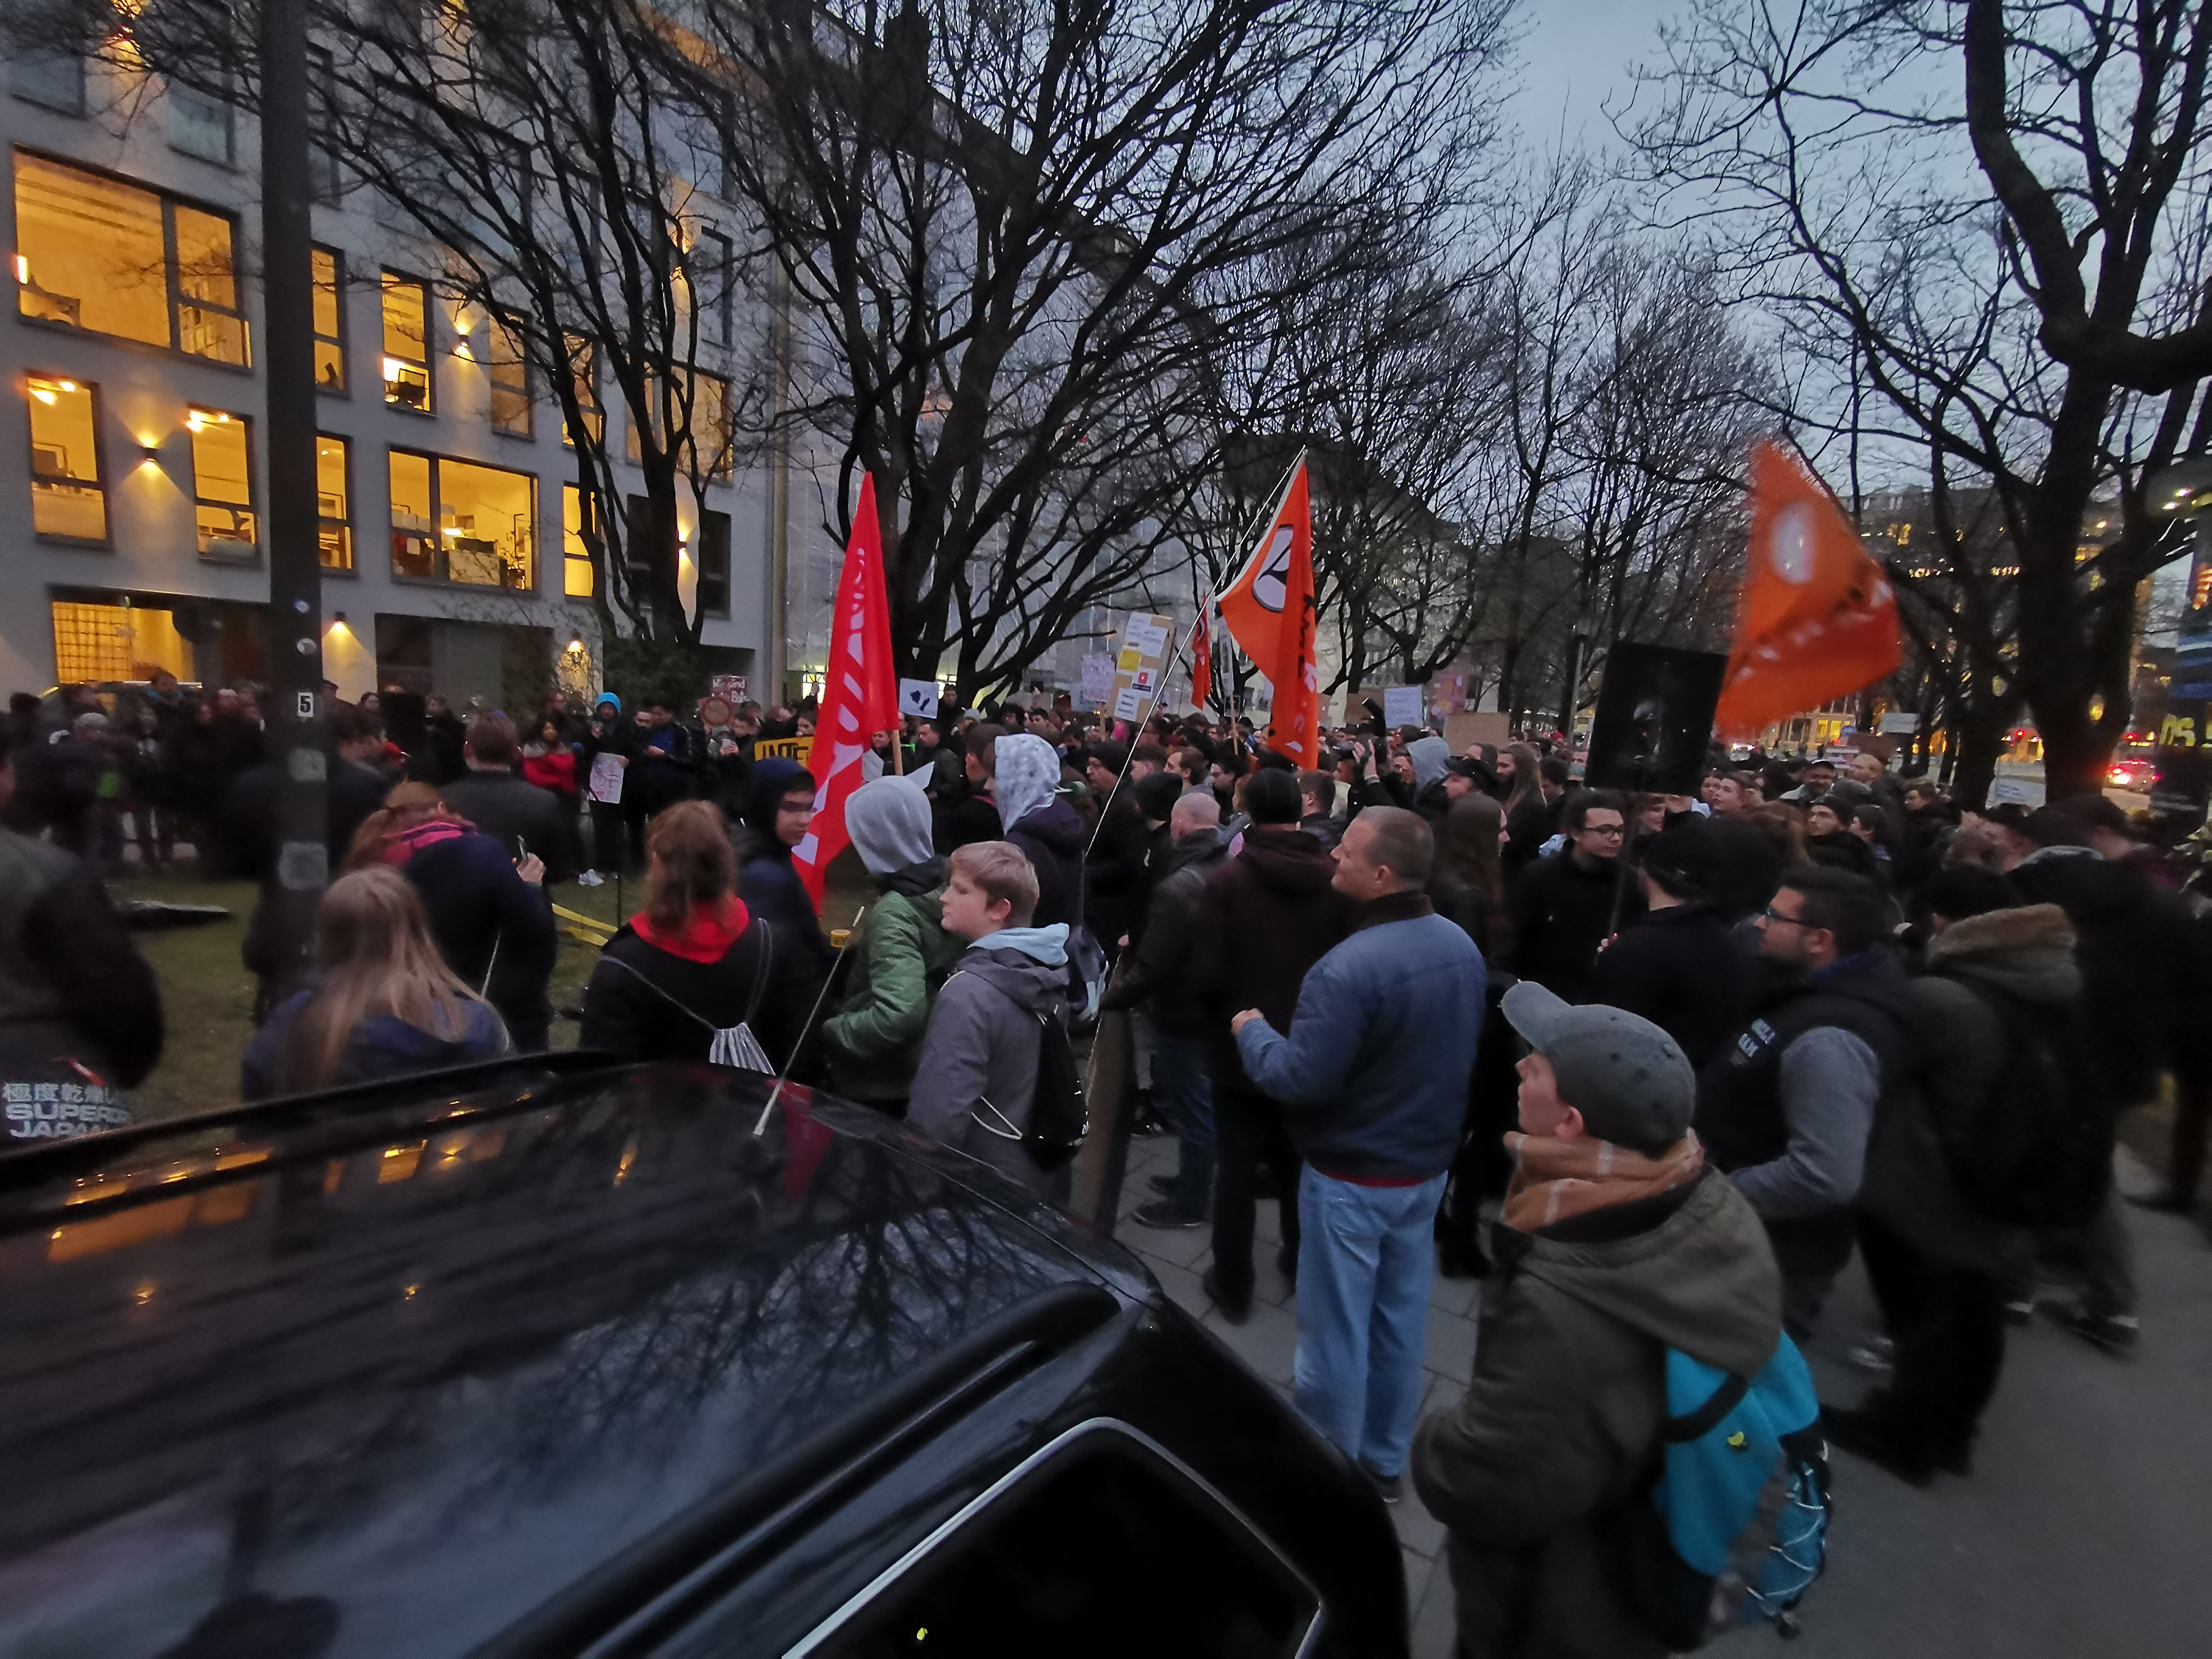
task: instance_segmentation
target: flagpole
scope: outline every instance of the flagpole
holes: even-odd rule
[[[1271,525],[1279,515],[1299,467],[1304,464],[1310,452],[1308,447],[1303,445],[1270,497],[1273,505],[1263,519],[1255,518],[1244,539],[1254,544],[1252,551],[1228,585],[1228,591],[1232,591],[1240,585],[1254,563],[1266,550],[1266,544],[1256,541],[1263,527]]]
[[[1132,741],[1125,747],[1124,757],[1113,786],[1101,806],[1085,850],[1087,858],[1103,825],[1104,818],[1127,775],[1141,728],[1140,723],[1133,722]],[[1185,638],[1178,641],[1175,651],[1164,665],[1158,684],[1164,690],[1187,650],[1188,639]],[[1156,695],[1151,703],[1155,713],[1159,699]]]

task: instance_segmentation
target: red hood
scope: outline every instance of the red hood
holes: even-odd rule
[[[732,895],[715,906],[695,905],[681,927],[671,933],[657,927],[646,912],[639,912],[629,920],[631,930],[647,943],[672,955],[707,965],[719,962],[742,936],[749,924],[749,912],[742,901]]]

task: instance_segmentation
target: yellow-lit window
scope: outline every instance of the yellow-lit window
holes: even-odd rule
[[[354,567],[349,520],[349,445],[346,438],[327,434],[317,434],[318,532],[322,567],[346,572]]]
[[[31,446],[31,481],[33,526],[38,535],[74,541],[100,543],[107,539],[106,508],[100,464],[96,387],[70,379],[33,374],[27,379]]]
[[[428,414],[433,409],[433,390],[429,366],[429,295],[427,283],[386,270],[382,276],[383,374],[386,402]]]
[[[687,427],[678,447],[680,458],[708,478],[728,479],[733,470],[733,435],[730,417],[729,382],[719,376],[701,373],[679,378],[672,389],[665,388],[658,375],[647,382],[654,411],[651,428],[657,437],[662,427],[664,396],[674,405],[671,412],[684,420],[683,388],[688,383],[690,388]],[[643,433],[639,422],[633,418],[628,425],[627,457],[633,463],[641,462]]]
[[[394,450],[390,455],[394,574],[467,585],[524,590],[534,587],[536,535],[536,478],[531,474],[467,462]]]
[[[313,250],[314,361],[318,389],[329,393],[343,394],[348,389],[344,343],[342,296],[343,273],[343,255],[334,250],[317,246]]]
[[[18,152],[14,160],[17,246],[15,264],[21,316],[167,347],[173,343],[167,286],[164,204],[157,193]]]
[[[187,353],[226,363],[243,365],[247,362],[246,323],[240,310],[233,257],[233,224],[227,217],[172,204],[178,347]]]
[[[250,427],[244,418],[227,412],[194,408],[188,411],[186,425],[191,436],[198,548],[204,556],[234,558],[252,556],[258,546],[257,522],[252,508]]]
[[[589,442],[595,447],[603,442],[605,415],[599,400],[597,350],[592,342],[578,335],[566,334],[563,337],[575,399]],[[572,448],[575,445],[575,433],[564,429],[563,442]]]
[[[156,671],[165,669],[180,678],[193,678],[186,644],[176,629],[173,611],[124,605],[57,599],[50,607],[58,682],[149,681]]]
[[[518,436],[530,436],[532,430],[532,403],[530,372],[525,337],[520,328],[495,317],[489,321],[487,370],[489,381],[489,419],[494,429]]]
[[[563,568],[564,593],[570,597],[589,598],[593,591],[593,570],[590,551],[584,535],[587,523],[585,493],[574,483],[562,486]]]

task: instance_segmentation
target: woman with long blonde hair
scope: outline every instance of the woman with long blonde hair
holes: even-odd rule
[[[317,912],[317,982],[277,1006],[248,1046],[241,1065],[241,1095],[246,1100],[427,1071],[500,1054],[509,1048],[507,1034],[497,1013],[446,966],[428,931],[421,902],[407,880],[392,868],[372,867],[344,875],[327,890]]]

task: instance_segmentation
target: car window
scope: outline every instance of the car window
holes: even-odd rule
[[[797,1652],[839,1659],[891,1659],[891,1656],[995,1653],[1070,1656],[1190,1653],[1244,1659],[1295,1654],[1306,1637],[1319,1606],[1313,1590],[1246,1523],[1191,1477],[1123,1433],[1085,1435],[949,1528],[927,1553]]]

